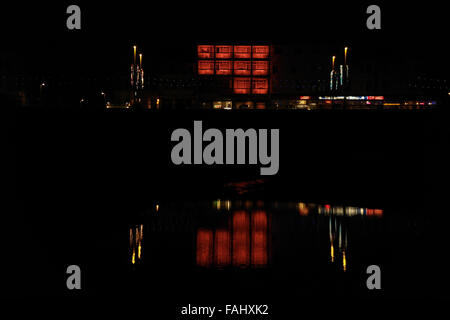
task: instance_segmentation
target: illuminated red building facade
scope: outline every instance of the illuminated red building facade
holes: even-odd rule
[[[206,77],[216,84],[214,93],[209,92],[203,96],[204,100],[212,103],[214,108],[238,108],[242,107],[257,108],[265,108],[269,99],[271,84],[271,46],[267,45],[197,45],[197,73],[199,77]]]

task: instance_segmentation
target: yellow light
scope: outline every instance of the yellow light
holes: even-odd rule
[[[330,253],[331,257],[331,261],[334,262],[334,247],[332,243],[331,245],[331,252]]]
[[[347,262],[346,259],[345,251],[343,251],[343,256],[342,260],[343,258],[342,263],[343,267],[343,271],[346,271]]]
[[[140,55],[139,53],[140,61],[140,68],[142,68],[142,55],[143,57],[142,52]]]
[[[159,210],[159,206],[160,205],[156,204],[156,212],[160,211]]]
[[[345,54],[344,65],[348,64],[346,63],[347,55],[348,47],[345,47],[344,52]]]
[[[138,259],[142,258],[141,257],[141,245],[139,242],[138,249]]]
[[[132,263],[134,266],[135,262],[135,251],[133,247],[132,259]]]
[[[336,57],[334,56],[332,56],[332,70],[334,70],[335,61]]]

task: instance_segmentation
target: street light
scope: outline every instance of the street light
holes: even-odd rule
[[[42,93],[43,89],[46,85],[45,81],[44,83],[43,81],[40,85],[40,97],[39,97],[42,103]]]
[[[344,64],[346,67],[347,63],[347,55],[348,47],[345,47],[344,50]]]
[[[102,90],[101,95],[103,96],[104,102],[104,106],[106,106],[106,95]]]

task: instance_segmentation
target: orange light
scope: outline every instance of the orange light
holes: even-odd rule
[[[267,215],[265,211],[257,211],[252,214],[252,232],[251,239],[252,237],[251,252],[251,262],[252,266],[260,267],[267,265],[267,259],[268,261],[267,252]]]
[[[262,78],[253,78],[252,84],[253,83],[252,89],[252,93],[255,94],[267,94],[268,92],[268,79]]]
[[[249,94],[250,92],[251,82],[250,78],[234,78],[234,84],[233,82],[234,88],[234,93],[239,94]]]
[[[207,267],[211,266],[212,261],[213,247],[213,233],[211,230],[203,229],[199,229],[197,232],[197,240],[196,261],[198,266]]]
[[[250,61],[235,61],[234,64],[234,74],[237,75],[250,75],[251,73],[251,65]]]
[[[233,265],[241,267],[248,266],[250,261],[250,246],[249,223],[249,219],[248,214],[243,211],[238,211],[233,214],[233,234],[232,238],[233,254]]]
[[[250,59],[251,57],[251,46],[234,46],[234,57],[240,59]]]
[[[201,75],[213,75],[214,73],[214,61],[210,60],[199,60],[198,63],[198,74]]]
[[[214,57],[214,46],[210,45],[198,45],[197,49],[198,51],[198,58],[207,59],[213,59]]]
[[[214,256],[214,261],[216,266],[223,267],[229,265],[231,262],[231,257],[230,232],[227,230],[217,230],[215,234],[215,241],[214,245],[215,249]]]
[[[269,70],[269,66],[268,61],[253,61],[252,75],[267,75]]]
[[[269,46],[253,46],[252,49],[252,55],[254,59],[267,59],[269,56]]]
[[[216,62],[216,74],[219,75],[231,75],[232,71],[232,61],[226,60],[222,61],[220,61]]]

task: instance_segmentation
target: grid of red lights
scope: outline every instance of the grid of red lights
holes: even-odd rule
[[[266,45],[256,45],[252,46],[248,45],[198,45],[198,75],[206,75],[233,76],[233,92],[236,94],[268,94],[269,88],[269,66],[270,48]]]

